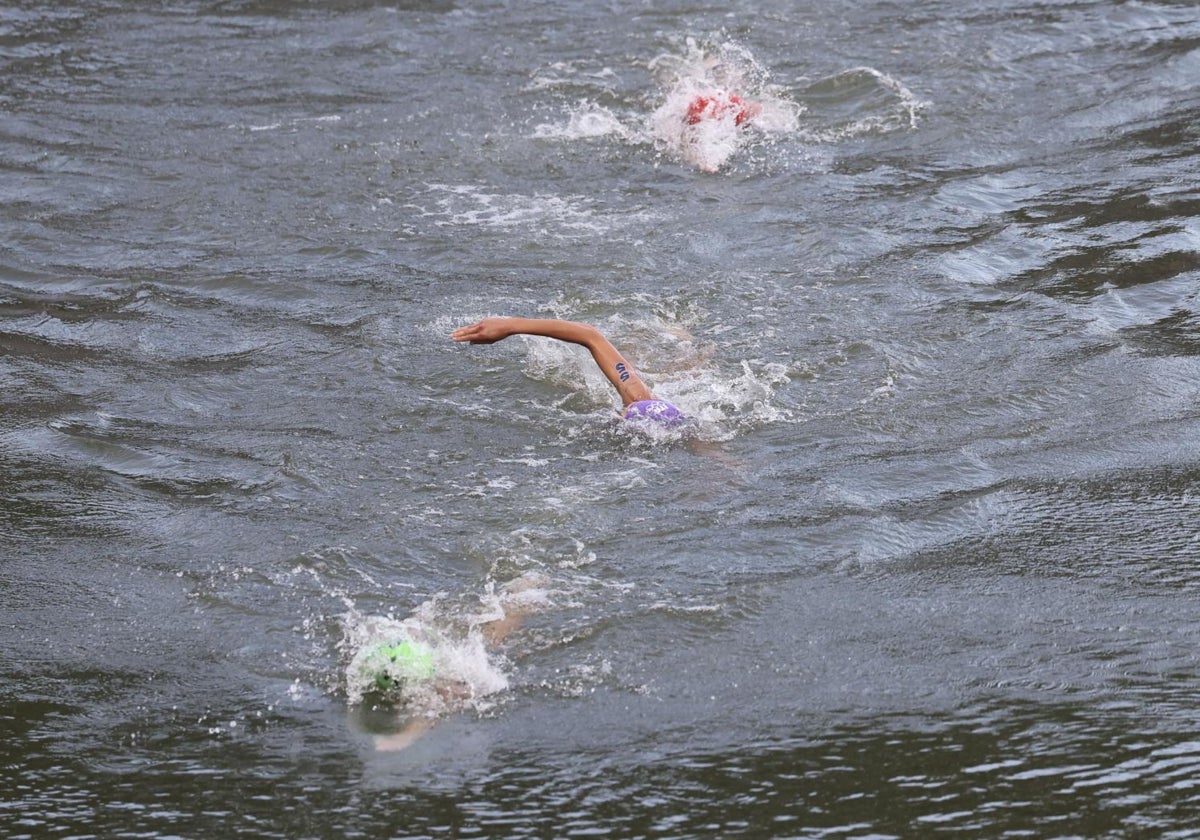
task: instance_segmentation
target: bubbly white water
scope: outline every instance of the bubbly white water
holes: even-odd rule
[[[340,647],[345,658],[344,683],[347,699],[352,705],[366,702],[391,704],[408,717],[438,717],[467,710],[480,711],[489,708],[489,698],[509,687],[504,654],[495,648],[505,640],[489,636],[489,628],[508,620],[516,629],[527,616],[553,607],[555,595],[546,576],[529,570],[499,586],[489,585],[479,594],[441,595],[422,602],[401,619],[393,615],[365,615],[353,608],[341,617],[342,635]],[[426,646],[431,654],[434,674],[430,680],[410,680],[393,693],[381,694],[374,683],[378,672],[371,657],[378,646],[395,644],[407,640]]]
[[[651,135],[669,153],[706,172],[717,172],[747,141],[752,132],[787,135],[796,131],[803,107],[787,99],[784,91],[768,83],[768,72],[745,48],[733,42],[705,45],[688,39],[685,53],[660,55],[650,63],[663,90],[663,101],[650,116]],[[703,118],[690,119],[695,103],[710,99],[723,103],[716,109],[705,109]],[[754,110],[744,121],[739,118],[749,106]]]

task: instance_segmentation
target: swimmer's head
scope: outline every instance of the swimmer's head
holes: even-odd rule
[[[377,690],[384,693],[394,692],[406,684],[431,680],[435,674],[432,649],[426,644],[409,640],[392,643],[381,643],[368,652],[363,661],[364,673],[368,675]]]
[[[762,107],[758,103],[748,101],[737,95],[720,90],[712,90],[695,96],[689,104],[684,121],[689,125],[696,125],[705,120],[722,120],[732,117],[736,126],[740,126],[760,113]]]
[[[631,403],[625,408],[624,416],[626,420],[634,423],[655,425],[670,429],[675,429],[688,424],[688,418],[675,406],[669,402],[659,399],[649,399]]]

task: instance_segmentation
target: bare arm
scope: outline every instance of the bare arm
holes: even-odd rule
[[[455,341],[477,344],[490,344],[516,334],[544,336],[586,347],[604,375],[616,389],[625,405],[641,400],[652,399],[653,395],[630,364],[599,330],[589,325],[565,320],[504,317],[493,317],[459,328],[450,334]]]

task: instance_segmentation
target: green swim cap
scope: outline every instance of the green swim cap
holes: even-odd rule
[[[374,682],[377,689],[387,692],[400,683],[412,680],[426,680],[432,678],[435,672],[432,651],[428,645],[410,640],[404,640],[397,643],[382,643],[369,654],[366,661],[368,670],[374,672]]]

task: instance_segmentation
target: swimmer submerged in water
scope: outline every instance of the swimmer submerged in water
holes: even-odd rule
[[[439,634],[423,631],[420,624],[405,621],[383,633],[373,642],[359,649],[346,669],[351,681],[365,687],[366,693],[403,709],[409,720],[402,729],[392,734],[374,736],[375,748],[381,751],[396,751],[406,749],[431,729],[446,715],[462,710],[474,699],[501,689],[505,681],[490,684],[471,679],[464,673],[447,664],[445,648],[437,640]],[[519,628],[526,614],[533,608],[531,604],[520,600],[520,593],[533,582],[523,578],[505,586],[508,595],[502,616],[479,625],[480,641],[485,650],[500,647],[510,633]]]
[[[451,338],[456,341],[477,344],[491,344],[513,335],[521,334],[543,336],[583,346],[588,349],[603,374],[616,389],[623,403],[622,415],[628,421],[638,424],[651,424],[673,429],[688,423],[686,416],[670,402],[656,397],[640,378],[632,366],[599,330],[587,324],[565,320],[506,317],[490,317],[451,332]]]
[[[714,88],[697,94],[689,103],[685,117],[686,125],[696,125],[705,120],[718,120],[733,119],[735,127],[741,127],[744,123],[748,123],[763,112],[761,104],[744,98],[734,93]]]

